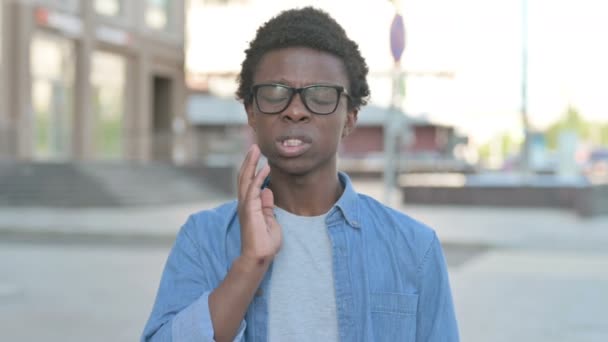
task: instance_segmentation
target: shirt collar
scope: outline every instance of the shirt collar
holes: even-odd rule
[[[344,191],[330,212],[328,216],[332,216],[335,212],[339,211],[351,227],[355,228],[360,228],[359,212],[357,204],[358,202],[358,195],[354,188],[350,179],[347,174],[339,171],[338,176],[340,181],[344,187]]]
[[[353,187],[351,180],[345,172],[338,172],[339,179],[344,188],[344,190],[341,196],[333,207],[329,212],[327,216],[328,225],[341,215],[348,223],[348,224],[354,228],[360,228],[359,212],[357,209],[357,205],[358,195]],[[267,187],[270,181],[270,175],[263,182],[262,189]]]

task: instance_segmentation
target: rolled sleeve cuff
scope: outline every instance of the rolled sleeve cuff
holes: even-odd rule
[[[172,341],[213,341],[214,333],[209,306],[209,296],[211,291],[203,293],[198,299],[175,316],[172,326]],[[244,341],[244,334],[246,326],[246,321],[242,320],[239,329],[234,341]]]

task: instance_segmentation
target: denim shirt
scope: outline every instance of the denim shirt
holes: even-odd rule
[[[422,342],[445,341],[458,341],[459,337],[445,260],[440,244],[434,231],[404,214],[385,206],[372,198],[355,192],[347,175],[339,172],[339,178],[346,189],[326,217],[327,230],[332,246],[334,281],[339,336],[341,341],[415,341]],[[213,341],[214,333],[208,303],[209,294],[222,282],[232,263],[240,254],[240,226],[237,214],[237,202],[233,201],[218,207],[191,215],[178,234],[165,266],[154,306],[140,341]],[[249,307],[235,341],[268,341],[268,297],[272,271],[271,265]]]

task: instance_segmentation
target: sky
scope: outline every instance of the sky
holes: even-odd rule
[[[407,91],[403,106],[410,115],[423,116],[440,123],[453,125],[470,136],[472,143],[481,144],[504,132],[521,138],[522,22],[523,5],[527,3],[528,23],[528,111],[532,129],[544,129],[561,116],[569,104],[574,105],[589,120],[608,122],[608,100],[606,94],[608,78],[608,44],[604,42],[608,31],[608,1],[598,0],[402,0],[401,5],[406,27],[406,48],[401,61],[402,68],[411,75],[407,77]],[[314,5],[327,11],[344,27],[351,38],[357,42],[370,67],[371,102],[383,106],[390,102],[391,83],[387,76],[393,69],[388,30],[396,9],[389,0],[282,0],[248,0],[237,6],[195,8],[189,12],[187,67],[194,72],[237,72],[244,55],[243,51],[259,25],[281,10],[292,6]],[[432,72],[453,72],[454,78],[435,77]]]

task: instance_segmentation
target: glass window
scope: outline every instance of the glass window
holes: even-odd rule
[[[58,9],[71,13],[75,14],[79,12],[80,8],[80,0],[47,0],[48,5],[56,9]]]
[[[120,16],[123,14],[123,1],[119,0],[95,0],[94,7],[96,12],[102,15],[111,17]]]
[[[33,120],[34,158],[44,160],[63,160],[71,157],[73,101],[74,71],[75,60],[74,45],[70,40],[41,32],[37,32],[32,39],[30,49],[30,67],[32,80],[31,97],[34,116]]]
[[[0,72],[2,71],[3,51],[3,46],[2,46],[4,41],[3,32],[3,12],[4,2],[2,1],[0,1]],[[1,82],[1,77],[0,80]]]
[[[206,4],[210,4],[215,5],[213,4],[222,5],[226,5],[232,3],[244,2],[243,1],[243,0],[240,1],[236,0],[204,0],[205,5]]]
[[[95,156],[99,159],[118,159],[123,157],[123,124],[125,100],[126,66],[126,59],[122,56],[106,52],[96,51],[92,57],[91,81],[92,91],[92,105],[95,118],[94,126],[95,128],[94,142],[95,150]]]
[[[169,20],[171,13],[171,9],[172,1],[168,0],[147,0],[146,3],[145,18],[145,22],[147,26],[153,29],[160,30],[167,30],[170,24]]]

